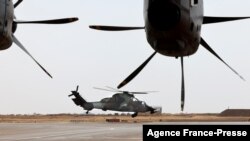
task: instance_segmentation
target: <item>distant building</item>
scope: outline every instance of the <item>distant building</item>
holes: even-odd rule
[[[226,110],[225,110],[218,115],[220,116],[239,116],[250,117],[250,109],[228,109]]]

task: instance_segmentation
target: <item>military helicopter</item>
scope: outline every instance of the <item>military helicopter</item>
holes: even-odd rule
[[[165,56],[173,57],[181,59],[181,69],[182,73],[181,90],[181,110],[184,110],[185,93],[184,72],[184,57],[192,55],[196,53],[200,45],[201,45],[217,58],[221,61],[243,80],[245,80],[243,77],[224,61],[210,46],[201,36],[201,30],[203,24],[208,24],[224,22],[245,19],[250,18],[250,17],[218,17],[204,16],[203,7],[203,0],[144,0],[144,16],[145,26],[137,27],[125,27],[115,26],[93,25],[88,26],[93,29],[107,31],[122,31],[144,29],[146,33],[147,40],[151,47],[155,50],[153,54],[123,81],[119,84],[117,88],[121,88],[127,84],[141,72],[141,71],[150,61],[157,53],[161,54]]]
[[[74,96],[76,97],[72,99],[74,103],[78,106],[82,107],[84,110],[88,110],[86,112],[87,115],[91,110],[96,109],[100,109],[104,111],[110,110],[112,111],[129,112],[133,112],[135,113],[131,115],[133,118],[137,116],[139,112],[149,112],[152,114],[156,112],[158,110],[154,108],[150,106],[149,106],[143,101],[138,100],[134,95],[137,94],[147,94],[150,92],[136,92],[122,91],[114,89],[109,87],[111,89],[95,88],[96,89],[112,92],[117,92],[112,97],[104,98],[101,100],[97,102],[87,102],[78,92],[79,87],[78,85],[75,91],[70,91],[73,93],[69,95],[69,97]]]
[[[78,20],[79,19],[74,17],[72,18],[67,18],[50,20],[36,21],[27,21],[17,20],[15,17],[14,12],[14,8],[16,8],[20,5],[23,0],[18,0],[14,5],[12,0],[0,0],[0,50],[5,50],[12,46],[13,41],[18,47],[19,47],[28,55],[32,58],[35,62],[48,76],[52,78],[52,77],[44,67],[38,63],[35,59],[19,41],[15,36],[14,34],[17,28],[17,25],[20,24],[64,24],[74,22]]]

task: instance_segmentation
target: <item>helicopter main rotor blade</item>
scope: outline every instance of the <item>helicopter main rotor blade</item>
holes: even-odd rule
[[[53,78],[48,72],[42,65],[39,64],[41,63],[37,63],[39,62],[35,60],[35,59],[26,49],[18,40],[14,35],[12,35],[13,39],[13,42],[19,47],[28,55],[34,60],[32,61],[35,61],[38,66],[50,77]]]
[[[107,88],[111,90],[111,91],[120,92],[124,92],[118,89],[115,89],[115,88],[108,86],[104,86]]]
[[[221,61],[228,67],[237,75],[243,80],[245,81],[245,79],[235,70],[230,66],[216,53],[207,43],[202,37],[201,40],[200,44],[205,48],[216,57]]]
[[[138,94],[145,94],[159,92],[157,91],[138,91],[140,92],[136,91],[138,92],[124,91],[117,89],[107,86],[106,87],[108,88],[112,91],[125,93]],[[106,90],[106,89],[105,88],[105,90]]]
[[[149,62],[155,55],[157,52],[156,51],[142,64],[131,74],[122,82],[119,84],[117,88],[119,89],[126,85],[127,84],[141,72],[141,71]]]
[[[90,25],[89,28],[97,30],[110,31],[121,31],[132,30],[136,30],[145,29],[145,27],[124,27],[114,26],[110,26],[96,25]]]
[[[104,88],[92,87],[95,89],[104,91],[113,92],[121,92],[123,91],[112,90],[104,89]]]
[[[135,94],[149,94],[146,92],[130,92],[128,93]]]
[[[203,24],[210,24],[215,23],[226,22],[230,21],[241,20],[250,18],[250,17],[213,17],[205,16],[203,19]]]
[[[34,21],[21,21],[15,20],[14,22],[18,24],[65,24],[74,22],[78,20],[78,18],[74,17],[72,18],[68,18],[58,19],[48,20]]]
[[[137,92],[131,92],[129,93],[138,94],[146,94],[153,93],[157,93],[159,91],[141,91]]]
[[[15,8],[20,4],[24,1],[23,0],[19,0],[14,4],[14,8]]]
[[[185,89],[184,74],[184,64],[183,57],[181,57],[181,65],[182,75],[182,79],[181,84],[182,82],[181,87],[181,110],[183,111],[184,110],[185,98]]]

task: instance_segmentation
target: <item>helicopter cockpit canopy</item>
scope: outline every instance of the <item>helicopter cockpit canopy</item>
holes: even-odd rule
[[[141,101],[134,97],[131,97],[132,101],[135,102],[139,102],[143,105],[145,105],[147,104],[143,101]]]
[[[139,101],[137,98],[133,97],[131,97],[132,101],[137,102],[135,101]]]

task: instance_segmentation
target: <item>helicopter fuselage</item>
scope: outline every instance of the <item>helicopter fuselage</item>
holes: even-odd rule
[[[187,56],[194,54],[198,49],[200,42],[201,26],[203,22],[203,0],[144,0],[144,11],[145,29],[148,42],[154,50],[163,55],[168,56],[174,57]]]
[[[78,91],[72,91],[72,94],[68,96],[74,96],[76,97],[72,99],[74,103],[78,106],[82,107],[84,110],[90,111],[94,109],[100,109],[104,111],[110,110],[111,111],[129,112],[133,112],[137,113],[142,112],[149,112],[154,113],[156,109],[155,109],[152,107],[147,105],[145,102],[141,101],[134,97],[134,95],[125,93],[117,93],[112,96],[113,97],[103,98],[102,100],[95,102],[88,102],[84,99],[81,96]]]
[[[116,103],[115,102],[111,103],[95,102],[91,102],[89,103],[93,104],[93,108],[98,109],[100,109],[104,111],[110,110],[111,111],[129,112],[146,112],[150,111],[148,107],[144,104],[139,102],[121,103],[119,105]]]
[[[92,104],[94,109],[100,109],[105,111],[108,110],[113,111],[130,112],[147,112],[151,110],[150,108],[145,102],[141,101],[140,101],[132,96],[124,94],[116,94],[109,98],[105,98],[103,99],[99,102],[88,102],[88,104]]]
[[[14,16],[14,8],[12,0],[0,0],[0,50],[4,50],[9,48],[12,44],[13,43],[12,34],[12,28]]]

